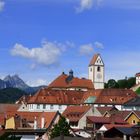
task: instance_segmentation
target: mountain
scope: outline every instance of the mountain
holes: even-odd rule
[[[28,88],[30,87],[26,84],[25,83],[21,78],[20,79],[18,75],[11,76],[9,75],[5,77],[3,81],[6,82],[7,86],[7,87],[11,87],[18,88],[23,90]]]
[[[5,82],[4,81],[0,79],[0,89],[6,88],[7,86]]]
[[[19,89],[15,88],[7,88],[5,89],[1,89],[0,92],[0,103],[15,103],[15,101],[19,99],[21,96],[26,95],[28,94],[23,91]]]
[[[31,87],[24,82],[18,75],[15,75],[11,76],[10,75],[6,76],[2,81],[0,78],[0,89],[9,88],[17,88],[26,92],[27,93],[34,93],[42,87],[46,87],[45,86],[33,87]]]

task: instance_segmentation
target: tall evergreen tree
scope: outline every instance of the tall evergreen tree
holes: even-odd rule
[[[50,134],[51,138],[57,137],[61,135],[68,136],[70,135],[69,130],[70,130],[70,126],[68,122],[65,120],[67,119],[61,116],[60,120],[59,121],[54,127],[51,132],[51,136]]]

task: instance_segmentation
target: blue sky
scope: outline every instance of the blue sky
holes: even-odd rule
[[[140,71],[140,1],[138,0],[0,0],[0,74],[0,78],[2,78],[8,74],[18,74],[24,81],[33,86],[43,84],[47,84],[57,77],[64,70],[66,74],[70,69],[74,69],[74,75],[78,77],[87,77],[88,73],[87,67],[92,56],[96,53],[100,53],[101,54],[105,64],[105,68],[106,80],[112,78],[116,79],[133,76]]]

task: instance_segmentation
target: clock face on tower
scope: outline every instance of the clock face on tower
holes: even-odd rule
[[[101,79],[102,78],[102,74],[98,73],[97,76],[98,79]]]

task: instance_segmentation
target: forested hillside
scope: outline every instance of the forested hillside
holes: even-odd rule
[[[15,88],[7,88],[5,89],[1,89],[0,92],[0,103],[13,103],[17,100],[22,96],[28,94],[23,91],[19,89]]]

